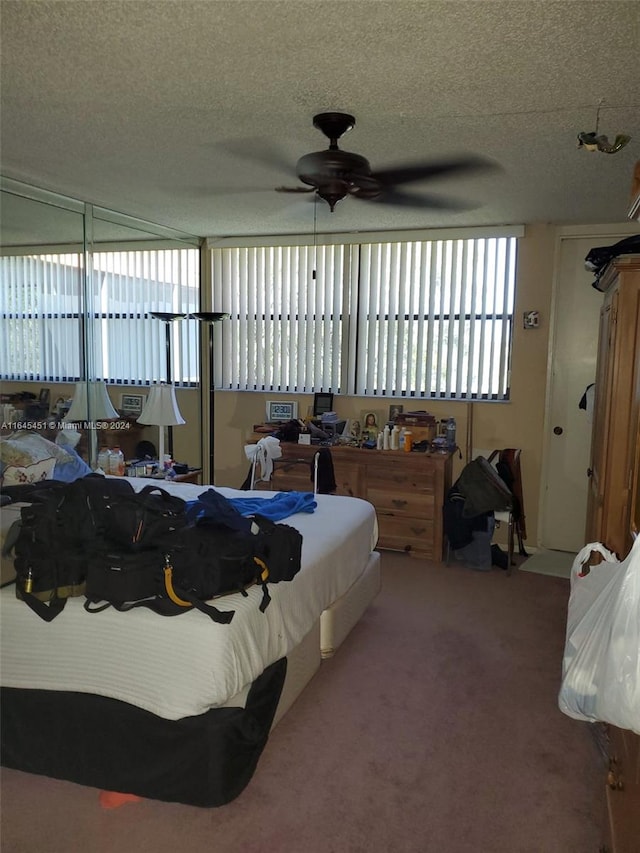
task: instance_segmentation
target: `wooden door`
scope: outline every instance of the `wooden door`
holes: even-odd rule
[[[589,487],[587,472],[590,465],[592,420],[577,404],[587,387],[595,382],[600,314],[605,295],[592,287],[593,275],[584,268],[584,258],[592,246],[616,241],[602,237],[565,237],[560,242],[553,306],[553,319],[549,369],[549,401],[545,419],[545,449],[542,473],[539,539],[542,547],[559,551],[576,552],[585,544],[584,539]]]

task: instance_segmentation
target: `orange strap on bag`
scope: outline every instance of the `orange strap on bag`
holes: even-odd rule
[[[193,603],[180,598],[176,592],[173,585],[173,569],[168,554],[165,557],[165,566],[163,570],[164,576],[164,581],[165,589],[170,600],[179,606],[184,607],[194,607]],[[253,560],[261,569],[260,579],[262,583],[266,583],[269,576],[269,570],[266,564],[259,558],[254,556]]]

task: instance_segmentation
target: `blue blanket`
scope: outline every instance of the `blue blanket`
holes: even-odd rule
[[[299,512],[312,513],[317,506],[314,496],[310,493],[302,492],[281,492],[269,498],[226,498],[214,489],[209,489],[199,495],[196,500],[188,501],[186,507],[187,519],[192,523],[204,518],[224,524],[234,529],[249,530],[250,524],[247,517],[258,514],[275,522]]]

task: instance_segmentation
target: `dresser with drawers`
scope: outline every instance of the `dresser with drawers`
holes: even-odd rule
[[[446,494],[451,485],[452,469],[452,454],[370,450],[349,446],[334,446],[330,448],[336,484],[335,494],[364,498],[376,507],[379,529],[378,548],[400,551],[438,561],[443,560],[443,524],[442,509]],[[315,454],[320,449],[316,446],[281,442],[282,457],[276,461],[270,483],[259,483],[257,487],[282,491],[313,491],[312,465]]]

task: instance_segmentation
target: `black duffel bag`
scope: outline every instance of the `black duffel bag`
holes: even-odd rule
[[[251,517],[251,531],[256,537],[256,548],[259,555],[268,567],[269,573],[269,583],[275,583],[283,581],[290,581],[300,571],[303,538],[301,533],[295,528],[280,522],[276,523],[265,517],[257,514]]]
[[[14,563],[16,574],[16,596],[24,602],[45,621],[51,621],[63,610],[68,598],[83,595],[85,591],[87,556],[103,548],[103,518],[111,502],[134,491],[125,479],[108,479],[100,475],[90,475],[69,483],[52,482],[50,486],[35,490],[14,493],[15,499],[31,499],[31,503],[21,509],[16,531],[10,531],[15,556]]]
[[[154,548],[143,551],[112,548],[89,559],[87,572],[85,608],[90,612],[99,612],[110,606],[123,611],[138,607],[146,607],[162,615],[171,616],[197,609],[209,616],[214,622],[229,623],[235,611],[221,611],[207,601],[236,592],[246,594],[246,589],[255,584],[261,584],[263,592],[260,610],[264,611],[271,600],[266,585],[269,578],[268,567],[258,552],[258,538],[250,533],[231,529],[223,525],[199,524],[175,530],[156,541]]]
[[[138,492],[133,491],[117,496],[105,507],[101,517],[104,534],[110,543],[133,551],[157,547],[158,541],[186,525],[186,504],[184,500],[171,494],[155,485],[148,485]]]

